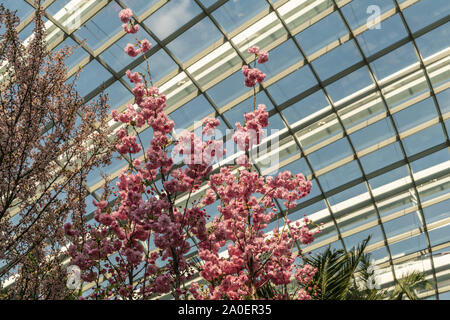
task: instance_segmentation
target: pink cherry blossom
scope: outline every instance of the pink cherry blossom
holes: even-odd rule
[[[132,14],[132,10],[128,8],[121,10],[119,13],[120,20],[124,23],[128,23]]]
[[[139,73],[127,70],[126,75],[133,85],[134,104],[130,104],[121,112],[112,110],[112,118],[121,125],[115,134],[117,151],[129,158],[129,166],[120,173],[113,193],[115,201],[106,200],[111,194],[108,189],[101,201],[95,201],[94,225],[66,223],[64,230],[71,243],[68,250],[72,264],[81,267],[83,281],[93,281],[106,274],[106,285],[97,287],[89,298],[124,299],[149,298],[153,295],[170,293],[177,299],[258,299],[258,289],[267,284],[281,289],[295,279],[302,287],[295,296],[278,290],[274,299],[311,299],[316,289],[308,287],[317,270],[308,265],[298,265],[295,260],[304,254],[294,250],[296,244],[309,245],[320,230],[308,219],[293,224],[285,217],[281,226],[267,234],[267,227],[279,214],[275,201],[282,201],[287,208],[293,208],[300,199],[308,195],[312,184],[302,175],[284,171],[275,176],[263,176],[253,168],[248,155],[249,149],[260,143],[269,124],[266,105],[255,103],[253,110],[244,114],[243,124],[237,122],[233,140],[241,151],[234,165],[224,165],[213,171],[214,162],[225,155],[222,139],[212,139],[220,119],[204,119],[201,137],[190,131],[174,134],[174,124],[165,111],[167,98],[158,88],[144,81]],[[246,86],[251,87],[263,81],[266,75],[256,68],[243,65]],[[196,249],[200,262],[200,276],[207,284],[192,283],[189,288],[185,288],[195,274],[194,264],[187,256]],[[149,50],[152,45],[144,39],[137,50],[133,44],[127,44],[125,51],[131,58]],[[131,23],[131,10],[124,10],[119,14],[126,31],[133,33],[138,26]],[[258,64],[268,62],[268,53],[254,46],[247,51],[256,55]],[[148,144],[142,143],[141,130],[151,130],[152,138]],[[207,210],[217,204],[218,215],[210,217]],[[182,165],[175,164],[171,155],[182,157]],[[227,249],[227,256],[219,254]]]
[[[125,52],[131,57],[135,57],[140,53],[140,49],[136,49],[133,44],[129,43],[128,43],[125,48]]]
[[[219,126],[220,122],[220,120],[218,119],[214,119],[208,118],[203,121],[203,127],[202,134],[208,136],[213,135],[215,129]]]
[[[138,32],[140,27],[138,26],[140,25],[135,24],[131,25],[125,24],[123,24],[123,28],[126,33],[130,34],[134,34]]]
[[[268,61],[269,57],[269,55],[267,51],[264,51],[262,50],[258,52],[258,57],[257,62],[260,64],[262,64]]]
[[[253,46],[248,49],[248,53],[253,54],[258,54],[259,50],[259,47],[257,46]]]
[[[145,39],[141,42],[141,46],[142,52],[147,52],[151,47],[151,43],[146,39]]]
[[[246,65],[245,64],[242,68],[242,73],[243,73],[245,77],[244,84],[248,87],[252,87],[258,83],[262,83],[266,76],[266,74],[262,73],[259,69],[255,68],[250,68]]]
[[[134,83],[138,83],[142,82],[142,78],[139,74],[138,72],[132,72],[129,70],[127,70],[126,73],[126,75],[131,82]]]

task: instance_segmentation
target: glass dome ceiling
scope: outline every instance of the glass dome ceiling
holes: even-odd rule
[[[130,59],[122,48],[135,39],[123,31],[116,14],[123,8],[130,7],[141,27],[137,37],[149,39],[154,46],[147,54],[150,60],[153,79],[168,99],[167,111],[178,127],[192,129],[194,121],[213,115],[221,119],[223,129],[229,128],[249,110],[252,91],[244,87],[240,68],[253,58],[245,51],[253,44],[270,51],[270,62],[261,68],[267,75],[265,82],[257,90],[257,103],[266,103],[270,116],[270,128],[279,129],[280,170],[304,173],[313,183],[312,193],[287,213],[292,221],[305,215],[324,226],[323,232],[305,251],[318,252],[327,247],[349,249],[368,236],[372,236],[368,249],[378,268],[383,269],[382,286],[388,287],[410,267],[424,271],[434,288],[419,295],[427,299],[450,299],[450,239],[450,154],[449,150],[450,102],[450,1],[443,0],[208,0],[43,0],[49,48],[79,45],[67,62],[69,68],[68,81],[79,68],[83,68],[77,88],[87,101],[96,98],[103,89],[108,94],[111,107],[120,110],[134,100],[124,72],[128,69],[145,70],[144,57]],[[6,7],[17,11],[22,23],[18,27],[21,39],[25,41],[33,31],[33,0],[2,0]],[[92,195],[87,199],[88,208],[94,209],[91,202],[101,194],[103,182],[98,171],[89,175],[86,187]],[[113,181],[129,159],[117,157],[105,171]],[[267,167],[262,159],[257,165],[263,174],[273,174],[277,168]],[[145,145],[153,136],[150,128],[140,133]],[[275,221],[267,229],[271,229],[279,223]]]

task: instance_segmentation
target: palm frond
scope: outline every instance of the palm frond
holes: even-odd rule
[[[314,256],[305,258],[305,262],[318,269],[313,281],[320,289],[318,296],[319,299],[326,300],[341,300],[346,299],[348,293],[351,286],[352,277],[356,270],[364,255],[364,251],[370,239],[370,236],[357,246],[347,253],[343,250],[339,250],[328,248],[321,254]]]
[[[418,298],[416,291],[418,289],[431,289],[432,287],[430,283],[426,279],[424,273],[416,271],[414,271],[407,274],[401,278],[397,280],[393,291],[391,294],[390,298],[394,300],[402,300],[405,295],[409,300],[417,300]]]

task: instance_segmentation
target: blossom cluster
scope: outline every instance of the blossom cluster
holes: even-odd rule
[[[225,155],[221,140],[212,139],[214,131],[221,123],[218,119],[205,119],[202,124],[202,133],[206,140],[186,130],[177,137],[173,134],[174,123],[165,112],[167,98],[156,87],[147,83],[143,74],[128,70],[125,75],[133,85],[134,104],[128,104],[124,112],[112,111],[112,118],[121,125],[116,133],[118,152],[129,157],[131,165],[119,175],[117,199],[109,203],[106,199],[93,203],[97,208],[93,216],[97,224],[77,227],[69,223],[65,225],[65,232],[72,242],[68,250],[74,264],[81,268],[83,280],[90,282],[105,277],[109,285],[97,287],[91,298],[119,298],[126,299],[147,298],[154,294],[171,293],[176,299],[193,297],[197,299],[238,299],[257,298],[257,290],[268,283],[284,287],[294,279],[306,287],[316,271],[307,266],[299,267],[295,262],[301,251],[294,253],[295,243],[310,244],[320,228],[312,228],[312,222],[306,218],[294,224],[285,218],[285,226],[266,233],[268,225],[278,214],[274,200],[282,200],[287,208],[295,207],[297,201],[310,192],[311,184],[301,173],[295,175],[286,170],[274,177],[261,175],[252,167],[246,154],[239,156],[236,166],[222,166],[218,172],[213,171],[213,159]],[[245,152],[261,142],[262,129],[268,126],[268,114],[264,105],[260,104],[257,109],[244,115],[244,124],[237,123],[233,141]],[[210,284],[205,288],[194,282],[186,292],[186,282],[194,276],[194,262],[187,259],[187,254],[196,248],[201,263],[200,276]],[[263,82],[265,76],[257,69],[243,68],[246,84]],[[142,40],[137,48],[129,43],[125,50],[132,57],[151,48],[149,40]],[[118,15],[128,30],[135,26],[131,23],[132,11],[124,8]],[[143,146],[138,131],[151,127],[153,136],[149,146]],[[268,53],[252,46],[248,52],[255,54],[258,63],[267,63]],[[173,146],[173,155],[182,155],[184,165],[177,165],[169,155],[169,149]],[[208,223],[207,208],[215,205],[219,213]],[[310,299],[311,290],[301,289],[295,298]],[[278,293],[275,298],[287,298],[287,293]],[[204,181],[208,187],[204,192],[200,189]],[[224,248],[228,257],[219,254]]]
[[[139,29],[139,25],[133,23],[131,19],[132,15],[133,14],[131,9],[127,8],[120,11],[119,16],[121,20],[123,23],[123,28],[126,33],[133,33],[131,34],[137,33]]]
[[[266,106],[263,104],[259,104],[256,110],[252,112],[245,114],[245,122],[243,127],[240,123],[236,123],[236,130],[233,135],[233,139],[236,144],[240,150],[247,151],[254,145],[256,145],[260,143],[264,133],[262,129],[268,126],[268,114],[266,110]]]
[[[245,77],[244,84],[248,87],[253,87],[258,83],[262,83],[266,76],[265,74],[255,67],[251,68],[247,65],[242,66],[242,72]],[[253,46],[248,49],[249,53],[255,55],[257,59],[257,63],[262,64],[268,61],[268,52],[263,50],[259,50],[258,46]]]
[[[133,13],[132,13],[131,9],[127,8],[120,11],[119,16],[123,23],[123,27],[124,31],[128,34],[134,34],[138,32],[140,28],[138,24],[134,23],[131,18]],[[141,53],[147,52],[151,47],[151,43],[146,39],[145,39],[138,43],[138,48],[136,48],[134,44],[128,43],[125,48],[125,52],[131,57],[135,57]]]
[[[254,298],[257,290],[269,282],[275,285],[286,285],[290,283],[292,278],[297,255],[293,253],[293,246],[297,240],[306,245],[312,243],[314,235],[321,229],[310,230],[311,221],[305,218],[301,226],[299,222],[291,227],[290,220],[286,220],[286,226],[280,229],[275,228],[269,237],[264,231],[277,212],[274,200],[276,198],[285,200],[290,204],[309,193],[312,184],[300,174],[295,176],[287,171],[279,174],[276,178],[260,176],[257,172],[249,169],[242,169],[237,176],[230,168],[225,167],[210,177],[209,186],[221,201],[222,205],[218,206],[220,214],[213,222],[213,232],[209,233],[207,241],[200,242],[199,257],[205,263],[200,275],[212,284],[205,290],[200,290],[198,285],[191,286],[190,293],[197,299],[244,299],[248,297]],[[229,257],[221,257],[219,253],[226,244]],[[260,199],[256,199],[256,194],[264,195]],[[303,298],[310,297],[306,294]]]

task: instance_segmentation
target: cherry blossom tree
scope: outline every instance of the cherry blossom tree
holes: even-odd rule
[[[118,141],[116,148],[120,153],[129,155],[133,162],[119,176],[117,191],[107,188],[103,201],[96,202],[95,223],[87,224],[75,217],[64,227],[71,244],[68,249],[72,264],[80,267],[82,280],[91,284],[92,292],[87,298],[100,299],[145,299],[162,294],[171,293],[175,299],[262,299],[261,289],[270,286],[274,299],[310,299],[317,289],[308,287],[316,271],[312,266],[300,264],[301,244],[310,244],[320,228],[307,219],[293,223],[276,210],[275,199],[283,201],[287,209],[294,207],[297,201],[310,192],[311,184],[301,173],[280,172],[277,176],[262,176],[251,163],[250,150],[262,141],[268,123],[268,114],[264,105],[254,102],[252,111],[245,114],[243,124],[237,123],[233,138],[240,152],[234,164],[214,166],[225,155],[222,140],[213,138],[220,123],[218,119],[205,119],[202,124],[202,135],[198,136],[193,132],[185,131],[179,135],[174,135],[174,123],[165,112],[166,98],[152,82],[148,61],[144,54],[147,64],[147,74],[127,70],[126,75],[133,85],[135,103],[119,114],[115,109],[111,116],[121,125],[116,134]],[[255,65],[268,62],[268,53],[255,46],[248,49],[255,61],[252,67],[248,65],[243,66],[244,85],[253,88],[264,80],[265,76]],[[132,58],[144,53],[152,47],[148,41],[136,39],[136,43],[129,43],[124,51]],[[140,27],[133,19],[131,9],[123,9],[119,15],[126,33],[136,33]],[[145,127],[151,127],[154,134],[149,146],[144,146],[138,132]],[[283,226],[268,233],[263,230],[277,217],[284,221]],[[218,203],[219,215],[208,221],[207,207]],[[296,290],[287,289],[291,282],[297,282]],[[198,251],[198,259],[190,259],[192,251]],[[173,157],[182,157],[182,164],[177,163]],[[112,201],[107,201],[112,194],[118,196]],[[194,282],[198,275],[202,281]]]
[[[63,61],[70,53],[70,47],[52,53],[47,50],[44,23],[42,19],[43,12],[38,8],[35,17],[35,29],[31,40],[26,44],[22,43],[16,31],[19,21],[16,15],[0,5],[0,196],[0,287],[13,283],[3,292],[3,297],[13,299],[64,299],[70,293],[66,287],[66,271],[60,260],[61,249],[66,243],[63,225],[71,214],[82,216],[85,212],[85,200],[87,192],[84,186],[87,175],[91,169],[109,163],[112,147],[108,139],[107,106],[104,99],[87,105],[76,91],[73,83],[66,83],[67,70]]]

